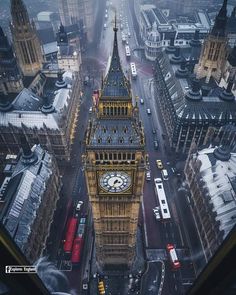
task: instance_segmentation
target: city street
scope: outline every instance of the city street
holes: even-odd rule
[[[154,264],[150,264],[150,269],[155,268],[155,263],[162,262],[163,274],[162,280],[158,278],[154,281],[154,285],[145,288],[145,282],[150,283],[146,276],[142,286],[143,294],[150,294],[159,287],[163,288],[162,294],[183,294],[189,283],[193,281],[195,275],[190,258],[188,239],[182,218],[179,213],[177,188],[178,178],[171,170],[174,164],[169,152],[168,147],[163,138],[165,133],[156,101],[154,93],[152,68],[153,64],[145,59],[142,51],[138,50],[139,46],[134,29],[134,25],[130,8],[128,2],[123,1],[121,6],[118,6],[118,1],[113,1],[113,6],[108,9],[108,19],[104,17],[101,30],[98,27],[98,34],[101,33],[100,41],[96,49],[92,50],[83,57],[83,76],[89,76],[90,80],[89,86],[84,86],[84,90],[81,99],[80,110],[78,118],[70,165],[65,168],[64,177],[64,199],[74,204],[80,199],[84,202],[81,213],[85,215],[88,207],[88,197],[86,191],[86,187],[81,160],[81,156],[84,150],[84,137],[87,124],[90,115],[88,111],[92,103],[92,91],[101,87],[101,83],[102,75],[105,76],[109,65],[109,59],[112,53],[112,49],[114,34],[113,30],[115,14],[115,6],[118,17],[117,20],[117,27],[120,28],[120,15],[122,15],[123,30],[129,30],[131,37],[127,38],[131,51],[131,59],[127,60],[125,54],[125,47],[121,39],[121,29],[118,30],[119,53],[124,73],[130,78],[132,85],[132,92],[135,105],[135,98],[137,95],[141,121],[144,126],[146,141],[146,150],[149,159],[151,176],[151,181],[145,181],[143,203],[139,223],[143,226],[144,240],[148,260]],[[157,158],[161,160],[165,169],[167,169],[169,176],[169,180],[163,180],[166,194],[171,214],[171,220],[164,223],[155,219],[152,209],[159,204],[154,189],[153,178],[161,178],[161,170],[157,169],[156,162]],[[81,267],[70,272],[71,268],[70,263],[63,260],[63,255],[58,256],[63,262],[58,263],[65,268],[72,287],[81,291],[83,273],[85,265],[90,258],[87,249],[83,254],[83,258]],[[170,243],[174,244],[182,266],[180,270],[173,272],[170,266],[169,259],[166,252],[166,245]],[[135,62],[138,74],[135,80],[131,80],[130,66],[130,62]],[[59,234],[62,240],[65,233],[66,218]],[[155,149],[154,144],[154,140],[158,141],[159,147]],[[66,215],[70,215],[74,212],[68,209]],[[146,114],[148,107],[151,111],[151,115]],[[58,218],[62,222],[63,218],[59,215]],[[141,105],[140,100],[144,101]],[[103,27],[106,22],[106,28]]]

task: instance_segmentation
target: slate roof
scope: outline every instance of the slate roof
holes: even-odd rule
[[[128,149],[133,148],[137,149],[142,147],[141,140],[140,128],[136,124],[134,119],[113,120],[107,119],[103,119],[95,121],[91,130],[90,139],[87,148],[91,147],[92,148],[96,147],[100,149],[101,148],[112,149],[116,148],[123,149]]]
[[[219,98],[219,94],[224,90],[216,84],[213,80],[214,85],[208,85],[212,87],[210,91],[205,97],[203,94],[201,99],[197,101],[187,99],[185,95],[191,87],[191,81],[190,77],[184,78],[176,78],[175,73],[180,66],[181,65],[176,65],[170,64],[169,57],[171,58],[172,54],[168,56],[165,52],[159,52],[158,59],[159,69],[161,70],[164,81],[169,93],[170,99],[175,112],[175,115],[179,118],[184,121],[193,121],[198,122],[205,121],[209,121],[222,125],[222,123],[226,124],[231,122],[236,123],[236,103],[235,99],[232,101],[225,101]]]
[[[213,162],[214,155],[213,155],[215,148],[208,148],[198,151],[198,155],[196,157],[201,163],[200,171],[199,173],[202,180],[202,185],[207,189],[207,193],[209,197],[205,199],[212,205],[212,210],[215,214],[215,220],[219,223],[217,224],[219,231],[223,232],[223,238],[225,238],[236,222],[236,193],[235,189],[236,179],[236,154],[231,152],[231,158],[227,161],[222,161],[215,158]]]
[[[51,156],[38,145],[33,147],[32,149],[38,158],[37,162],[31,165],[24,165],[20,159],[17,164],[6,191],[6,199],[8,203],[5,210],[3,218],[3,223],[12,237],[21,249],[24,250],[24,246],[27,242],[29,236],[31,232],[31,228],[37,215],[37,211],[43,199],[44,193],[46,189],[46,184],[53,172],[52,169],[52,161]]]

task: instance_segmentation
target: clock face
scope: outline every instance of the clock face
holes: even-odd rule
[[[131,183],[131,178],[127,173],[118,171],[109,171],[105,173],[100,177],[100,186],[105,190],[108,192],[114,193],[118,193],[126,190],[130,187]]]

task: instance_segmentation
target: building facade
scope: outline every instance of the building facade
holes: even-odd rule
[[[61,24],[59,31],[57,35],[57,42],[58,50],[57,55],[58,67],[59,69],[64,71],[71,70],[78,73],[80,71],[81,61],[81,53],[79,44],[79,40],[75,40],[77,41],[75,43],[69,42],[64,26]]]
[[[94,27],[95,22],[97,14],[98,7],[98,3],[97,1],[87,0],[80,0],[76,1],[72,0],[59,0],[59,10],[61,21],[64,26],[67,26],[71,24],[75,24],[82,21],[82,25],[84,29],[84,32],[86,32],[87,39],[89,43],[93,41]]]
[[[23,152],[19,158],[11,176],[8,176],[8,184],[5,190],[5,197],[4,195],[5,204],[1,213],[1,219],[3,224],[20,249],[21,249],[30,263],[34,263],[42,254],[46,246],[46,241],[50,232],[50,228],[61,188],[61,180],[59,176],[59,171],[54,158],[49,153],[42,149],[39,145],[35,146],[31,149],[26,141],[23,145]]]
[[[0,96],[3,96],[2,100],[3,99],[10,93],[19,93],[23,88],[22,74],[18,66],[16,58],[13,50],[12,47],[9,43],[7,37],[4,33],[1,27],[0,28]]]
[[[187,160],[184,172],[190,191],[190,203],[193,210],[195,224],[197,228],[206,260],[208,261],[221,244],[236,222],[236,153],[232,153],[225,147],[220,147],[216,148],[207,148],[196,152],[192,152]]]
[[[139,119],[137,101],[135,106],[133,106],[130,85],[122,70],[118,52],[117,29],[115,25],[114,32],[114,38],[113,51],[108,72],[103,82],[101,91],[98,100],[95,100],[93,108],[93,118],[89,123],[86,135],[86,153],[84,156],[84,160],[86,180],[89,197],[92,207],[94,221],[96,245],[96,251],[98,263],[102,266],[116,269],[120,267],[130,267],[134,259],[136,244],[136,235],[139,210],[142,199],[144,181],[145,169],[144,135],[143,128]]]
[[[24,134],[31,145],[37,143],[54,155],[58,161],[69,161],[70,157],[71,144],[73,144],[75,127],[80,105],[80,84],[78,74],[68,71],[63,74],[61,71],[47,71],[45,70],[36,76],[28,88],[24,88],[11,103],[4,103],[0,104],[0,116],[1,120],[0,129],[0,151],[10,153],[19,153],[20,145],[19,135]]]
[[[36,29],[33,21],[30,22],[29,16],[26,8],[22,0],[11,0],[11,14],[12,18],[11,29],[14,47],[15,51],[21,70],[25,76],[34,76],[38,71],[42,69],[43,59],[44,61],[43,55],[42,48],[36,32]]]
[[[217,16],[216,17],[214,25],[210,33],[204,42],[202,48],[201,56],[200,57],[199,62],[196,66],[195,71],[197,78],[205,78],[206,83],[209,83],[211,77],[212,77],[219,82],[221,78],[222,74],[227,58],[227,36],[226,32],[227,14],[227,0],[225,0]]]
[[[155,92],[158,105],[162,115],[166,131],[166,140],[173,151],[180,153],[187,153],[194,139],[198,147],[206,143],[207,137],[208,129],[214,127],[216,137],[221,127],[228,124],[236,125],[235,77],[234,72],[235,66],[228,66],[228,71],[225,72],[225,78],[224,83],[219,83],[218,76],[212,76],[208,84],[204,76],[201,80],[193,74],[194,68],[197,73],[198,71],[196,49],[199,53],[199,42],[195,37],[190,43],[191,47],[189,51],[181,51],[181,49],[173,45],[167,47],[165,52],[158,53],[154,75],[155,79]],[[227,63],[226,54],[221,54],[222,59],[221,64],[234,64],[234,58],[230,55]],[[231,72],[230,79],[227,72]]]

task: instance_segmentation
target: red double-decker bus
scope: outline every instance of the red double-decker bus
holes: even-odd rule
[[[71,217],[68,222],[67,230],[66,233],[66,237],[64,245],[64,252],[67,254],[71,254],[72,250],[72,249],[74,238],[76,231],[77,227],[78,219],[74,217]]]
[[[77,265],[79,264],[81,260],[81,256],[83,248],[84,238],[86,218],[81,218],[80,221],[76,235],[76,236],[74,240],[72,252],[71,261],[74,264],[72,265]]]
[[[172,270],[176,270],[180,268],[181,266],[181,265],[178,259],[175,248],[173,244],[167,244],[166,248],[169,255],[170,260],[171,264]]]

